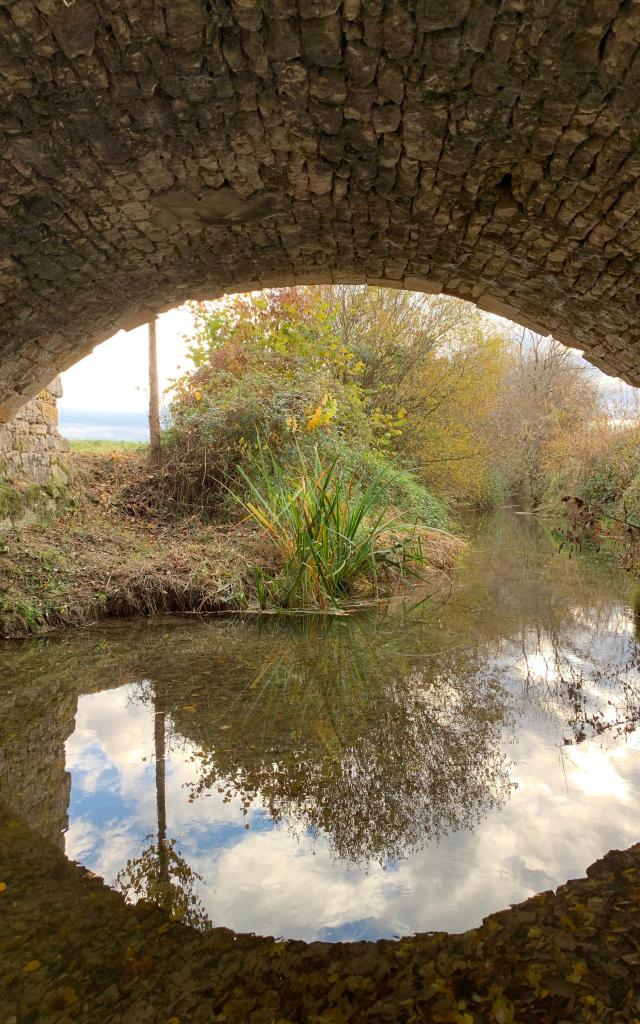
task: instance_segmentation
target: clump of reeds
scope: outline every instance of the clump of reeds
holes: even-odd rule
[[[393,580],[417,578],[424,562],[419,529],[389,506],[388,496],[393,484],[393,474],[382,470],[364,485],[337,458],[324,466],[317,452],[308,457],[299,449],[295,463],[281,464],[268,448],[259,445],[248,471],[241,467],[239,471],[246,489],[244,495],[235,497],[254,522],[260,525],[277,551],[280,568],[274,572],[256,571],[255,588],[259,604],[263,607],[301,608],[335,606],[368,591],[376,594]]]

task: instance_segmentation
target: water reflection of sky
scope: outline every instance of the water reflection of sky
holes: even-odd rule
[[[562,746],[567,726],[542,691],[550,682],[548,653],[543,648],[528,658],[530,686],[526,699],[519,696],[517,729],[504,734],[503,749],[512,764],[511,777],[517,786],[503,805],[490,810],[476,828],[451,833],[385,868],[374,862],[358,868],[336,859],[325,836],[277,825],[255,802],[245,814],[238,799],[226,802],[215,786],[191,803],[187,796],[201,769],[200,750],[173,729],[166,762],[167,831],[192,869],[203,877],[198,893],[212,922],[239,930],[301,938],[354,939],[396,935],[432,929],[462,930],[479,923],[483,916],[585,872],[585,867],[611,848],[628,846],[637,840],[640,771],[637,737]],[[112,883],[125,862],[139,853],[149,835],[157,832],[153,707],[130,700],[136,687],[124,687],[79,698],[75,733],[67,740],[67,769],[73,774],[66,852]],[[514,696],[525,671],[523,659],[502,657],[502,673],[509,663]]]
[[[631,680],[640,712],[640,646],[636,646],[633,617],[623,599],[628,582],[592,559],[559,557],[539,526],[514,517],[485,524],[446,602],[406,603],[336,619],[193,622],[173,619],[109,624],[3,650],[0,677],[0,801],[55,844],[68,819],[66,851],[117,887],[128,862],[143,863],[160,902],[168,896],[150,870],[162,814],[175,863],[189,866],[180,884],[193,886],[212,923],[274,935],[354,939],[434,929],[461,930],[478,923],[483,916],[578,875],[608,850],[637,842],[640,766],[637,736],[611,734],[565,745],[580,725],[570,686],[609,722],[616,714],[609,697],[622,700]],[[166,736],[166,772],[157,773],[155,755]]]

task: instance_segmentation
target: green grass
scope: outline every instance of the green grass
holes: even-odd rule
[[[20,512],[24,506],[24,502],[21,494],[8,482],[0,478],[0,519],[6,517],[10,518]]]
[[[132,452],[144,449],[149,445],[145,442],[107,440],[78,440],[69,442],[72,451],[83,454],[107,454],[113,452]]]
[[[240,467],[240,473],[246,486],[246,496],[236,498],[251,517],[265,532],[279,554],[282,567],[276,574],[257,571],[255,578],[256,596],[260,605],[296,609],[340,604],[366,586],[377,594],[381,579],[392,575],[401,578],[417,575],[417,569],[424,561],[415,525],[400,521],[398,513],[389,510],[388,496],[393,484],[393,474],[387,471],[378,473],[364,486],[337,459],[324,467],[318,454],[308,458],[298,449],[298,464],[282,466],[267,448],[260,447],[253,461],[251,476]]]

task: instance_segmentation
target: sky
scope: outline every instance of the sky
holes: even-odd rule
[[[148,328],[144,325],[130,332],[120,331],[62,374],[63,396],[58,402],[61,434],[71,439],[145,440],[147,436],[148,386]],[[170,384],[171,380],[190,365],[186,339],[192,327],[192,316],[184,306],[163,314],[158,318],[156,330],[160,389],[162,393]]]
[[[121,331],[98,347],[62,375],[64,394],[59,402],[60,432],[69,439],[146,440],[148,436],[147,416],[148,406],[148,333],[146,325],[129,332]],[[161,315],[157,322],[157,341],[160,388],[163,393],[173,378],[189,366],[186,337],[191,333],[193,321],[189,310],[183,306]],[[606,376],[593,368],[593,373],[600,387],[614,401],[632,391],[617,379]],[[511,326],[508,322],[492,316],[501,325]]]

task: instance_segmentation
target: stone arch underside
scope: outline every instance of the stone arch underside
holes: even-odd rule
[[[640,385],[640,3],[633,0],[234,0],[14,0],[0,5],[0,415],[6,417],[55,375],[121,327],[128,328],[188,298],[290,283],[367,282],[455,294],[583,349],[599,367]]]

